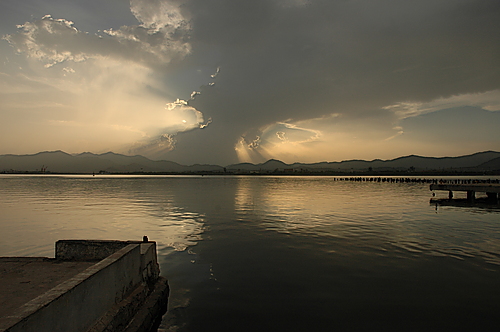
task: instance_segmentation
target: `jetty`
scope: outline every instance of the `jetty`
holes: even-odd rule
[[[499,200],[500,188],[500,184],[496,183],[435,183],[430,185],[430,190],[432,191],[437,190],[448,191],[448,200],[453,200],[454,196],[453,192],[459,191],[467,193],[467,202],[472,203],[476,202],[476,193],[481,192],[486,193],[486,199],[481,199],[490,203],[498,204]],[[436,199],[432,199],[431,201],[437,201]]]
[[[161,276],[157,260],[156,243],[144,237],[143,241],[63,240],[57,241],[55,245],[55,258],[39,257],[0,257],[0,332],[36,331],[113,332],[148,332],[159,325],[162,315],[166,312],[169,292],[168,280]]]

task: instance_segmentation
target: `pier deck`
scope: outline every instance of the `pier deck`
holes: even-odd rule
[[[430,191],[438,190],[449,191],[449,200],[453,199],[453,192],[458,191],[467,192],[467,200],[470,202],[474,202],[476,198],[475,196],[476,192],[485,192],[488,198],[491,202],[498,203],[498,198],[500,191],[500,184],[477,183],[467,184],[452,184],[445,183],[441,184],[430,184]]]

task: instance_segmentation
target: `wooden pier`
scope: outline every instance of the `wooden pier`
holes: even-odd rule
[[[467,192],[467,201],[471,203],[475,202],[476,198],[476,192],[482,192],[486,193],[487,199],[489,202],[498,204],[499,200],[500,184],[477,183],[463,184],[441,183],[436,184],[430,184],[430,191],[441,190],[448,191],[449,195],[449,200],[453,200],[453,192],[458,191]]]

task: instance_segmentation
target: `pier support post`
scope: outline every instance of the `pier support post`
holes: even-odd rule
[[[453,192],[450,190],[448,194],[449,201],[450,200],[454,199],[453,198]]]
[[[499,203],[498,194],[493,192],[488,192],[486,193],[489,201],[493,203],[497,204]]]
[[[475,201],[475,191],[472,190],[468,190],[467,193],[467,200],[472,203],[473,202]]]

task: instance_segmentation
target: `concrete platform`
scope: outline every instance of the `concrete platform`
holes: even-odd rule
[[[11,257],[0,257],[0,317],[12,316],[16,310],[24,304],[36,298],[66,280],[67,280],[95,264],[95,262],[82,262],[60,261],[48,258]]]
[[[147,240],[142,242],[132,241],[61,240],[56,243],[56,258],[26,258],[20,257],[0,258],[0,332],[35,331],[116,332],[120,331],[135,332],[149,331],[166,311],[169,291],[167,280],[159,276],[156,252],[156,243]]]

